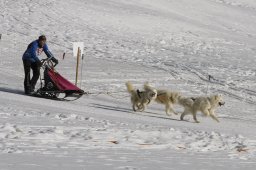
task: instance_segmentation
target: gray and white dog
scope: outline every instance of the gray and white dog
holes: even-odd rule
[[[131,99],[132,107],[134,111],[144,111],[147,105],[151,103],[151,101],[156,99],[157,95],[157,90],[151,87],[142,91],[135,89],[131,82],[126,82],[127,91],[131,94]]]

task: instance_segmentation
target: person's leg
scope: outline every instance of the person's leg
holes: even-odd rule
[[[30,82],[30,71],[31,65],[30,61],[26,60],[23,60],[24,72],[25,76],[24,77],[24,88],[25,94],[29,94],[31,89],[29,88],[31,87]]]
[[[37,63],[31,63],[31,67],[33,71],[33,76],[31,80],[31,91],[34,91],[35,87],[36,84],[39,78],[40,74],[40,68]]]

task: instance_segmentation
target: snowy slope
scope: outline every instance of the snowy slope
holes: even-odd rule
[[[139,169],[255,169],[256,162],[256,77],[255,63],[256,59],[256,21],[256,2],[252,0],[182,0],[178,1],[168,0],[80,0],[68,1],[44,0],[46,1],[24,0],[16,1],[0,0],[0,34],[3,34],[0,43],[0,157],[0,169]],[[73,82],[75,75],[75,59],[71,55],[72,51],[71,41],[82,41],[86,43],[82,88],[94,94],[72,102],[62,102],[23,96],[23,67],[21,63],[21,56],[29,42],[35,39],[40,34],[47,34],[48,43],[53,52],[59,59],[58,71]],[[216,110],[221,122],[217,123],[209,118],[199,116],[201,123],[196,125],[189,116],[187,121],[180,121],[178,116],[169,117],[165,115],[163,105],[152,104],[144,113],[134,113],[131,109],[128,95],[125,91],[124,83],[130,79],[138,88],[147,81],[159,88],[176,90],[187,96],[194,96],[221,93],[225,96],[226,105]],[[63,52],[67,53],[65,60],[60,59]],[[96,94],[109,91],[112,95]],[[208,75],[214,77],[209,82]],[[176,109],[181,112],[182,108],[177,106]]]

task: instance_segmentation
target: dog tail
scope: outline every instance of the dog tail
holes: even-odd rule
[[[132,93],[134,91],[134,87],[131,82],[126,82],[127,91],[130,93]]]

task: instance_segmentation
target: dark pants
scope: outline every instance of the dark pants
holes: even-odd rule
[[[23,60],[24,70],[25,74],[24,83],[24,89],[26,94],[28,94],[33,91],[34,91],[34,89],[40,75],[40,68],[36,62],[32,62],[28,60]],[[32,69],[33,73],[33,76],[31,80],[30,78],[30,69]]]

